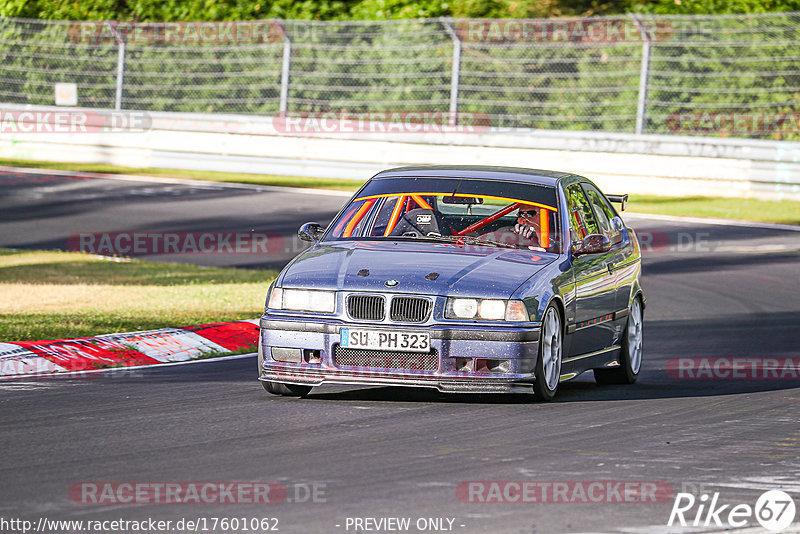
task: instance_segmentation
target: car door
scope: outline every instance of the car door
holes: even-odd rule
[[[573,356],[599,350],[612,345],[614,338],[614,328],[611,321],[615,307],[616,294],[615,277],[613,270],[613,252],[575,256],[570,253],[575,286],[575,313],[573,323],[567,325],[567,332],[572,335],[568,356]],[[588,235],[601,233],[595,213],[580,183],[569,184],[565,189],[570,227],[570,238],[572,242],[580,241]]]
[[[633,246],[623,222],[608,200],[592,183],[582,183],[581,185],[594,212],[601,234],[605,235],[612,243],[612,247],[609,253],[608,267],[613,270],[615,281],[615,336],[619,335],[626,321],[624,310],[627,310],[631,293],[633,281],[636,276],[638,265],[632,262]]]

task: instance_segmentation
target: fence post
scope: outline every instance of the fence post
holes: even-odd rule
[[[642,36],[643,41],[642,48],[642,56],[640,68],[640,72],[635,130],[635,134],[642,134],[646,132],[646,123],[648,82],[650,66],[651,42],[651,37],[649,33],[639,17],[635,13],[632,17]]]
[[[289,90],[292,46],[291,40],[285,27],[280,21],[276,21],[276,24],[283,37],[283,52],[281,78],[281,83],[279,107],[279,113],[282,117],[288,112],[288,94]]]
[[[452,26],[450,20],[446,19],[442,19],[442,23],[446,31],[453,41],[453,54],[451,76],[450,103],[449,108],[449,122],[451,126],[457,125],[458,121],[457,117],[458,107],[458,97],[460,81],[460,74],[461,52],[462,45],[461,40]]]
[[[124,39],[118,39],[118,46],[117,69],[116,80],[115,103],[115,110],[122,110],[122,104],[125,63],[126,47]]]

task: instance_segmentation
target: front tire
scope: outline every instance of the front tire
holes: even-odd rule
[[[543,316],[539,346],[539,352],[535,372],[534,392],[537,399],[544,401],[550,401],[555,397],[560,380],[563,351],[562,347],[563,333],[561,317],[555,306],[549,305]]]
[[[601,385],[620,384],[633,384],[637,380],[641,367],[643,352],[643,316],[641,300],[638,296],[632,302],[625,331],[623,334],[622,345],[620,352],[620,367],[605,369],[593,369],[596,382]]]
[[[305,397],[311,390],[313,386],[307,386],[267,381],[261,381],[263,388],[269,393],[275,395],[293,397]]]
[[[289,384],[267,381],[261,381],[263,388],[269,393],[275,395],[294,397],[303,397],[307,395],[313,387],[307,386]],[[258,366],[259,378],[263,371],[264,354],[260,336],[259,334],[258,353]]]

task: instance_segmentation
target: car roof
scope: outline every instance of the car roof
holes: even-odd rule
[[[555,186],[560,179],[572,176],[572,173],[524,168],[493,166],[451,165],[446,166],[422,165],[420,166],[405,166],[382,171],[375,175],[372,179],[380,179],[398,177],[435,177],[481,179],[504,181],[512,181],[551,186]]]

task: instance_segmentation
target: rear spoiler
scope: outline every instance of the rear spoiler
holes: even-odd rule
[[[624,194],[620,195],[606,195],[609,201],[621,204],[621,211],[625,210],[628,200],[628,194]]]

